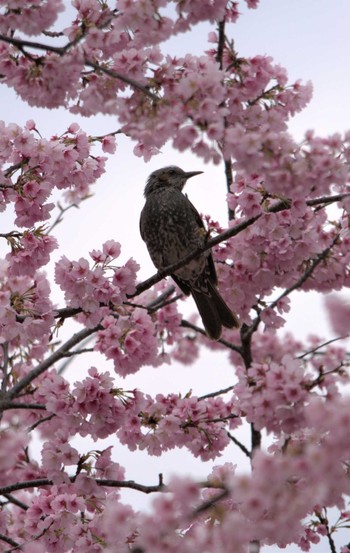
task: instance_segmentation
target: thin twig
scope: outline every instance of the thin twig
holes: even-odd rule
[[[25,47],[41,50],[45,50],[50,52],[55,53],[61,56],[65,54],[70,47],[71,43],[66,44],[65,46],[59,47],[34,41],[31,41],[22,39],[18,39],[12,36],[7,36],[0,33],[0,41],[5,42],[11,44],[16,47],[21,49]]]
[[[23,510],[28,510],[28,505],[27,505],[10,494],[3,493],[5,494],[2,494],[8,501],[9,502],[19,507]]]
[[[175,291],[175,286],[171,284],[164,292],[158,296],[152,301],[145,306],[147,310],[152,310],[152,311],[158,308],[158,305],[168,299]]]
[[[337,553],[336,548],[332,535],[331,536],[332,533],[329,527],[329,523],[328,521],[326,508],[324,508],[324,509],[326,516],[323,516],[321,513],[317,512],[316,515],[319,520],[321,524],[323,524],[326,530],[326,534],[330,548],[331,553]]]
[[[245,445],[243,444],[229,432],[227,432],[228,437],[239,447],[248,458],[250,458],[252,457],[251,453]]]
[[[60,204],[61,203],[57,203],[57,206],[59,210],[59,212],[55,220],[54,221],[46,231],[47,235],[51,233],[51,232],[58,224],[62,222],[64,214],[73,207],[79,209],[78,205],[73,203],[63,208]]]
[[[337,341],[343,340],[348,338],[349,336],[350,335],[345,335],[347,336],[338,337],[331,339],[327,341],[304,353],[297,357],[298,359],[302,359],[308,355],[315,353],[315,352],[324,347],[328,346],[328,345]]]
[[[210,393],[204,395],[197,398],[199,400],[203,400],[219,396],[220,395],[222,395],[231,391],[234,389],[234,386],[230,386],[228,387],[223,389]]]
[[[59,375],[63,374],[63,373],[72,362],[74,359],[75,355],[83,353],[90,352],[94,351],[93,348],[87,348],[85,347],[90,341],[94,339],[94,335],[92,334],[80,343],[80,346],[84,346],[79,349],[74,349],[68,352],[63,356],[68,358],[63,362],[57,371]]]
[[[96,63],[91,60],[87,58],[84,60],[86,65],[96,70],[96,71],[100,71],[109,76],[113,78],[121,81],[135,89],[139,90],[155,102],[159,102],[160,98],[149,90],[147,87],[128,77],[106,67]]]
[[[326,258],[333,247],[338,240],[340,235],[337,235],[329,246],[318,255],[312,262],[309,267],[294,284],[289,287],[282,292],[279,297],[270,304],[270,308],[273,309],[277,306],[278,302],[283,298],[287,296],[296,289],[300,288],[313,273],[317,266]],[[252,324],[248,326],[243,325],[241,329],[241,334],[242,340],[251,337],[259,325],[261,321],[261,315],[259,312]]]
[[[28,433],[32,431],[36,428],[41,424],[50,420],[56,416],[55,414],[51,414],[46,417],[39,419],[34,423],[27,429]]]
[[[342,200],[345,199],[350,196],[350,193],[342,193],[344,194],[339,194],[331,196],[326,196],[307,200],[306,203],[310,207],[322,204],[328,204],[337,202]]]
[[[270,304],[270,308],[275,308],[280,300],[289,295],[293,291],[301,287],[312,274],[318,265],[323,261],[324,261],[336,243],[339,239],[339,234],[337,234],[328,247],[319,254],[318,254],[316,258],[312,261],[310,266],[296,282],[281,293],[279,297]]]
[[[191,329],[198,333],[203,335],[203,336],[207,337],[207,335],[205,331],[201,328],[186,320],[182,320],[180,324],[182,327]],[[230,349],[242,355],[242,351],[240,347],[228,341],[223,338],[217,339],[217,343],[221,344]]]
[[[13,172],[14,172],[23,167],[23,165],[29,161],[29,158],[24,158],[19,162],[7,168],[4,173],[4,176],[7,178],[11,176]]]
[[[127,481],[117,481],[106,479],[107,480],[101,479],[95,479],[96,483],[101,486],[123,488],[127,488],[132,489],[143,492],[143,493],[147,494],[164,491],[165,486],[162,482],[156,485],[143,485],[131,480]]]
[[[229,494],[228,489],[224,489],[214,497],[207,501],[203,503],[198,507],[195,510],[193,514],[193,518],[194,518],[199,514],[208,510],[215,506],[218,502],[226,498]]]

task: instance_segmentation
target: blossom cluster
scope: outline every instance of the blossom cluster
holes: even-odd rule
[[[62,0],[31,0],[27,2],[23,2],[16,0],[9,0],[1,3],[3,12],[0,15],[0,32],[6,34],[12,30],[17,29],[28,35],[37,35],[53,25],[57,18],[59,13],[63,11],[64,7]]]
[[[233,187],[236,191],[228,194],[228,203],[231,209],[236,210],[237,218],[230,224],[233,228],[248,219],[257,217],[254,223],[215,250],[215,257],[220,263],[218,270],[220,286],[225,298],[247,323],[251,322],[251,307],[256,306],[259,310],[261,319],[267,328],[276,329],[284,325],[285,317],[290,308],[288,297],[278,299],[278,296],[271,296],[277,288],[289,289],[299,282],[298,289],[328,292],[350,285],[348,265],[348,251],[349,231],[345,216],[336,226],[332,224],[325,209],[316,209],[322,205],[322,201],[314,208],[301,201],[293,203],[290,207],[281,208],[275,213],[273,207],[278,200],[271,200],[265,190],[259,184],[259,180],[256,176],[248,178],[240,177]],[[263,207],[267,200],[270,210]],[[271,303],[275,300],[271,309],[265,298]],[[312,278],[306,276],[311,269]]]
[[[235,387],[235,391],[240,407],[245,414],[248,422],[252,423],[258,431],[264,428],[269,432],[274,432],[277,436],[281,431],[290,434],[302,425],[304,403],[309,397],[307,386],[310,382],[305,372],[301,362],[286,355],[279,364],[273,362],[262,364],[253,363],[248,372],[241,368],[237,368],[238,383]]]
[[[123,125],[121,130],[138,142],[134,151],[148,158],[155,153],[170,139],[178,150],[190,149],[206,161],[220,162],[222,152],[225,158],[233,154],[239,162],[256,170],[268,160],[269,152],[278,153],[281,174],[285,169],[294,146],[286,134],[281,142],[281,131],[286,130],[286,120],[305,105],[310,97],[310,87],[298,83],[288,87],[285,71],[272,63],[270,57],[259,56],[242,61],[225,42],[221,69],[216,62],[216,48],[204,56],[172,57],[161,53],[159,44],[174,34],[189,31],[193,25],[201,21],[235,20],[239,15],[238,3],[224,0],[185,2],[177,3],[173,18],[164,10],[166,3],[162,1],[127,2],[119,0],[114,10],[94,0],[72,2],[77,14],[72,25],[63,30],[69,41],[65,48],[43,44],[44,53],[25,55],[15,42],[1,43],[0,68],[6,83],[30,104],[48,107],[67,106],[74,112],[89,115],[101,112],[117,114]],[[20,8],[15,19],[8,17],[8,23],[14,31],[18,25],[17,20],[26,15]],[[217,44],[220,38],[212,32],[209,40]],[[257,0],[246,2],[250,8],[257,8]],[[51,5],[52,11],[58,10],[59,5],[55,2]],[[86,65],[94,71],[85,71]]]
[[[7,344],[10,355],[17,351],[23,355],[25,361],[16,360],[14,366],[14,374],[18,376],[27,370],[35,360],[41,360],[47,349],[50,339],[51,330],[55,322],[52,302],[50,298],[50,285],[44,274],[36,272],[34,279],[27,275],[13,275],[7,262],[3,261],[0,268],[0,344]],[[0,360],[4,362],[4,351],[0,348]]]
[[[89,195],[91,186],[103,173],[105,169],[105,157],[91,155],[92,139],[75,124],[71,124],[65,133],[60,136],[53,136],[50,140],[40,137],[33,120],[29,120],[24,129],[15,123],[7,125],[1,120],[0,125],[1,134],[0,149],[1,174],[0,195],[0,210],[5,210],[8,204],[13,203],[16,215],[15,222],[16,226],[31,228],[35,223],[44,221],[50,218],[54,204],[48,201],[55,189],[64,190],[68,202],[77,204]],[[108,146],[109,152],[111,148],[109,140]]]
[[[202,491],[203,486],[188,478],[173,477],[167,485],[166,494],[160,493],[153,499],[150,513],[135,512],[130,506],[121,501],[118,493],[108,490],[108,478],[117,482],[124,479],[124,468],[112,461],[110,448],[97,452],[91,452],[78,460],[77,451],[66,443],[63,431],[58,431],[57,450],[50,452],[49,446],[42,449],[45,462],[54,472],[63,461],[67,466],[79,463],[78,474],[73,478],[60,479],[52,488],[43,487],[32,500],[29,509],[24,510],[14,505],[15,516],[8,522],[14,537],[21,528],[21,540],[28,541],[40,528],[43,539],[37,543],[36,551],[78,551],[83,546],[95,551],[111,550],[124,551],[125,545],[131,543],[136,547],[149,547],[152,543],[152,550],[157,552],[171,546],[174,552],[185,551],[190,553],[201,544],[211,553],[227,551],[228,543],[235,551],[244,552],[250,541],[257,540],[264,544],[276,543],[282,548],[294,540],[303,551],[308,551],[311,543],[318,543],[324,532],[323,525],[303,526],[300,521],[312,510],[319,514],[324,504],[343,505],[342,494],[350,491],[347,474],[343,463],[350,455],[348,440],[344,440],[344,432],[349,430],[349,412],[347,400],[329,404],[316,399],[306,410],[304,430],[293,438],[275,456],[268,452],[257,452],[253,460],[253,474],[249,476],[239,474],[231,463],[215,467]],[[21,501],[28,501],[29,493],[22,493]],[[318,484],[322,474],[322,487]]]
[[[11,275],[16,276],[25,275],[33,277],[36,271],[46,265],[50,260],[50,253],[57,248],[57,242],[54,237],[44,234],[42,229],[38,228],[33,231],[25,231],[17,240],[11,237],[10,241],[11,247],[11,251],[5,256],[9,263],[8,270]]]
[[[54,415],[41,423],[39,427],[42,436],[50,441],[44,443],[43,456],[43,468],[51,479],[57,477],[64,466],[77,463],[77,454],[72,455],[72,451],[67,444],[68,438],[75,435],[90,436],[95,440],[117,434],[119,441],[133,451],[136,449],[145,450],[151,455],[159,455],[163,452],[178,447],[185,447],[195,456],[204,460],[213,459],[220,456],[229,443],[227,429],[234,429],[241,423],[237,412],[236,399],[232,397],[225,400],[219,397],[202,399],[194,396],[182,397],[177,394],[157,394],[154,398],[137,390],[127,391],[116,387],[113,379],[108,372],[101,373],[93,366],[84,380],[76,382],[72,390],[68,382],[54,371],[50,371],[35,393],[35,401],[45,406],[48,412]],[[69,457],[62,453],[62,443],[65,452],[69,452]],[[55,459],[54,466],[52,459],[53,451]],[[57,434],[55,441],[51,438]]]
[[[120,244],[112,239],[103,244],[102,250],[93,250],[90,254],[90,258],[94,262],[91,268],[88,259],[81,258],[77,261],[71,261],[64,256],[55,265],[55,281],[64,292],[67,306],[82,312],[78,319],[85,325],[92,327],[99,323],[104,315],[109,314],[109,306],[113,309],[120,307],[126,296],[135,290],[136,273],[139,267],[133,259],[129,259],[123,267],[117,267],[113,265],[114,260],[120,256]]]

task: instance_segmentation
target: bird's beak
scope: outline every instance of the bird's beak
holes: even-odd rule
[[[192,177],[203,173],[203,171],[192,171],[190,172],[186,172],[186,179],[188,179]]]

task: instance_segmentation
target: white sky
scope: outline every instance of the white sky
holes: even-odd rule
[[[249,10],[241,6],[242,17],[227,30],[240,56],[267,54],[287,69],[291,80],[300,79],[314,83],[314,98],[309,107],[291,121],[290,131],[299,140],[306,129],[313,128],[318,134],[325,135],[350,128],[349,90],[350,84],[350,0],[261,0],[258,10]],[[148,278],[154,270],[138,231],[139,214],[143,204],[142,192],[146,176],[155,169],[170,164],[178,164],[186,170],[204,170],[205,174],[190,182],[186,191],[201,213],[207,212],[224,224],[226,215],[225,186],[222,169],[203,165],[202,161],[189,154],[180,154],[167,148],[147,164],[132,155],[134,144],[119,136],[117,153],[108,161],[108,170],[94,189],[95,198],[83,203],[79,211],[73,210],[67,213],[64,223],[56,228],[55,234],[60,243],[60,250],[53,255],[56,260],[63,254],[75,260],[112,237],[122,243],[122,260],[132,256],[142,265],[140,278]],[[207,352],[194,367],[183,367],[175,364],[157,369],[144,368],[137,374],[119,383],[126,388],[137,387],[148,392],[186,392],[190,389],[200,394],[232,384],[233,370],[226,361],[226,356]],[[78,121],[82,128],[91,134],[98,135],[116,130],[120,125],[110,117],[99,116],[84,120],[58,109],[51,112],[31,108],[15,98],[15,94],[6,87],[0,87],[0,119],[21,124],[33,118],[44,137],[61,133],[73,121]],[[185,452],[158,458],[146,458],[117,446],[116,450],[120,456],[119,462],[127,467],[127,478],[150,484],[156,483],[158,473],[162,472],[166,475],[181,467],[200,478],[204,478],[209,471],[212,463],[201,464]],[[296,294],[288,326],[300,337],[310,332],[317,332],[326,337],[329,332],[320,303],[312,294]],[[168,48],[179,56],[188,52],[199,54],[207,48],[207,28],[202,24],[195,32],[195,37],[181,36],[171,41]],[[101,368],[101,358],[97,355],[91,363],[81,357],[71,369],[73,381],[94,362]],[[243,460],[242,455],[230,446],[224,459],[240,464]],[[0,232],[10,231],[11,218],[9,214],[0,214]],[[339,540],[340,546],[350,541],[344,533]],[[96,444],[84,442],[81,448],[96,448]],[[316,546],[312,551],[326,551],[327,547]],[[298,550],[294,546],[284,550],[290,553]],[[267,552],[276,552],[277,548],[263,548]],[[136,495],[130,492],[129,500],[133,501]],[[112,369],[106,362],[103,367]]]

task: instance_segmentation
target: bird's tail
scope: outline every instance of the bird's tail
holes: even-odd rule
[[[191,288],[193,289],[191,291],[201,317],[208,336],[212,339],[217,340],[220,338],[221,334],[222,326],[229,328],[239,327],[239,322],[237,317],[229,308],[214,285],[210,283],[209,286],[208,291],[204,292],[200,290]]]

